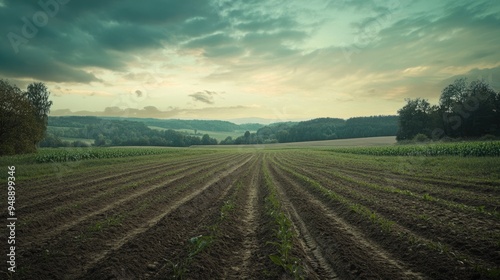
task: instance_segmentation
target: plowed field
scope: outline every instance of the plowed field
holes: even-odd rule
[[[178,153],[174,156],[159,155],[136,157],[95,168],[88,163],[63,174],[50,173],[34,178],[23,178],[17,182],[16,272],[9,274],[5,264],[2,268],[2,277],[17,279],[343,279],[494,279],[500,277],[500,160],[496,158],[463,158],[441,157],[434,159],[362,156],[301,148],[282,150],[215,150],[198,155]],[[4,210],[1,217],[5,221],[7,216]],[[2,236],[9,234],[4,227]]]

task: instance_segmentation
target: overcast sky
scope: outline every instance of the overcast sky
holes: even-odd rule
[[[423,97],[436,104],[443,87],[462,76],[484,79],[496,89],[500,90],[500,1],[447,1],[425,0],[415,1],[335,0],[260,0],[244,1],[216,0],[210,1],[188,0],[171,1],[151,0],[144,1],[128,0],[46,0],[34,1],[0,0],[0,78],[7,79],[23,88],[32,81],[43,81],[51,89],[52,115],[83,114],[196,119],[226,119],[254,117],[282,120],[395,114],[405,103],[404,98]]]

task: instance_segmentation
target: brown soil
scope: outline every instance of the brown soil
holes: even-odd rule
[[[238,153],[222,152],[184,158],[144,159],[97,170],[82,167],[82,172],[59,178],[55,175],[45,177],[39,182],[31,180],[21,181],[18,194],[19,216],[16,241],[18,270],[12,279],[173,279],[177,276],[183,279],[293,279],[292,275],[271,261],[269,256],[276,253],[276,224],[266,208],[266,199],[270,194],[264,177],[263,166],[268,169],[284,214],[292,221],[293,239],[291,253],[302,267],[300,275],[307,279],[488,279],[485,269],[497,268],[500,261],[500,225],[495,217],[454,208],[413,197],[367,187],[365,183],[410,190],[417,193],[423,188],[439,188],[441,183],[437,178],[428,178],[420,189],[415,177],[377,170],[364,170],[358,166],[344,166],[331,162],[316,162],[301,155],[243,150]],[[487,202],[487,183],[480,183],[477,192],[464,181],[445,185],[436,193],[436,197],[456,187],[469,195],[452,201],[469,205]],[[352,210],[348,203],[365,206],[375,215],[394,222],[389,231],[382,230],[380,225]],[[302,174],[344,199],[343,203],[332,200],[292,174],[287,169]],[[207,247],[193,255],[192,237],[210,237],[211,242]],[[440,244],[447,248],[444,252],[427,247],[423,243]],[[221,211],[230,204],[231,208],[221,218]],[[5,219],[7,214],[1,213],[0,218]]]
[[[500,262],[498,251],[498,242],[488,233],[495,232],[500,232],[500,223],[495,219],[485,218],[483,214],[466,212],[455,209],[450,209],[439,204],[415,199],[414,197],[374,190],[331,175],[331,173],[320,170],[311,170],[301,165],[301,172],[317,180],[325,187],[345,197],[370,208],[378,214],[390,220],[396,220],[399,227],[406,232],[410,232],[422,239],[432,239],[439,235],[438,242],[447,246],[449,250],[466,258],[473,262],[494,264]],[[368,182],[382,183],[376,179],[372,179]],[[405,209],[405,215],[400,215],[401,209]],[[350,174],[350,178],[357,178]]]

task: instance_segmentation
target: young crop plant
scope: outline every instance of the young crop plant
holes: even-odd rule
[[[267,166],[263,166],[264,175],[266,187],[268,188],[269,194],[265,199],[267,212],[274,220],[278,228],[273,230],[278,241],[266,243],[275,246],[278,252],[269,256],[272,262],[277,265],[282,267],[286,272],[291,274],[296,279],[303,279],[303,269],[298,258],[292,256],[293,240],[295,236],[292,225],[292,222],[284,213],[280,202],[278,198],[276,187],[272,181]]]
[[[500,141],[491,141],[489,142],[472,142],[450,143],[434,143],[422,145],[401,145],[378,147],[363,147],[339,148],[331,149],[331,151],[343,153],[361,154],[379,156],[449,156],[472,157],[496,157],[500,156]]]
[[[175,264],[171,261],[167,260],[171,267],[172,267],[173,275],[172,274],[173,279],[184,279],[185,275],[190,270],[188,269],[191,264],[196,256],[210,246],[214,242],[215,236],[213,235],[199,235],[189,239],[189,246],[188,253],[187,257],[180,262]]]
[[[194,260],[195,256],[210,246],[214,241],[215,236],[211,235],[199,235],[189,239],[188,252],[187,257],[182,260],[178,263],[173,263],[171,260],[165,259],[168,263],[172,269],[172,279],[184,279],[185,275],[189,271],[189,267]]]
[[[156,148],[104,148],[101,147],[97,148],[83,148],[73,149],[69,148],[57,149],[41,149],[35,158],[35,162],[39,163],[62,162],[75,161],[95,159],[118,158],[136,156],[152,155],[177,152],[177,150]]]
[[[109,217],[104,220],[100,221],[98,221],[94,224],[89,227],[89,231],[92,232],[99,232],[109,227],[121,225],[125,217],[122,215],[116,215]]]
[[[219,216],[215,222],[215,223],[207,227],[210,234],[206,235],[200,235],[190,238],[189,241],[188,253],[187,257],[178,263],[174,263],[167,259],[167,261],[172,269],[173,273],[172,277],[175,279],[184,279],[185,274],[189,271],[189,267],[194,260],[195,256],[197,255],[212,245],[215,241],[219,232],[219,227],[222,222],[229,216],[236,206],[235,202],[238,194],[243,186],[242,182],[238,180],[235,191],[228,200],[224,201],[219,213]]]
[[[398,194],[407,196],[433,203],[439,204],[449,208],[459,209],[463,211],[476,212],[489,216],[500,217],[500,212],[493,210],[486,210],[485,206],[474,207],[463,204],[458,202],[450,201],[435,197],[428,193],[425,193],[422,195],[414,193],[408,190],[403,190],[398,188],[379,185],[374,183],[370,183],[355,179],[351,177],[343,175],[338,172],[333,171],[331,174],[336,177],[346,181],[350,182],[379,191],[390,193]],[[305,176],[301,179],[318,188],[318,186],[314,185],[308,177]],[[302,175],[295,175],[300,177]]]
[[[204,236],[200,235],[189,239],[190,247],[189,253],[188,255],[188,259],[192,260],[194,257],[202,251],[213,243],[213,241],[214,237],[212,235],[208,235]]]
[[[323,196],[333,201],[336,201],[341,203],[356,213],[365,218],[369,219],[372,223],[377,224],[381,227],[382,231],[389,233],[392,229],[395,222],[387,219],[380,215],[378,215],[367,207],[357,203],[353,202],[346,198],[324,187],[319,183],[314,180],[287,167],[281,165],[277,163],[274,163],[277,165],[283,170],[287,172],[293,176],[298,179],[298,181],[310,186],[317,191]]]

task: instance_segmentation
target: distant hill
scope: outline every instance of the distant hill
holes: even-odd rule
[[[273,143],[281,143],[328,140],[354,138],[358,138],[384,136],[395,136],[398,130],[398,116],[372,116],[370,117],[359,117],[351,118],[346,120],[337,118],[320,118],[299,122],[291,122],[275,123],[261,128],[255,133],[247,134],[236,138],[221,142],[221,144],[250,144]]]
[[[211,137],[207,134],[193,135],[171,129],[160,130],[152,129],[144,122],[132,120],[128,118],[102,118],[87,116],[66,116],[64,117],[49,117],[48,122],[47,135],[44,144],[47,147],[55,147],[65,145],[61,140],[70,138],[85,139],[93,139],[93,145],[98,146],[166,146],[185,147],[193,145],[214,145],[218,144],[217,139]]]
[[[212,120],[190,120],[168,119],[137,118],[103,117],[79,116],[66,116],[62,117],[48,117],[48,132],[57,137],[89,139],[93,139],[102,145],[148,145],[187,146],[198,143],[223,144],[243,144],[282,143],[357,138],[384,136],[395,136],[398,130],[398,116],[378,116],[350,118],[346,120],[337,118],[321,118],[298,122],[285,122],[275,123],[265,126],[261,124],[242,124],[238,125],[228,121]]]
[[[59,117],[49,117],[49,126],[66,127],[82,127],[88,124],[92,124],[101,119],[121,121],[133,121],[143,123],[148,126],[152,126],[167,129],[179,130],[182,129],[209,131],[220,132],[256,131],[262,127],[264,127],[264,125],[256,123],[250,123],[237,125],[228,121],[212,120],[191,120],[169,119],[139,118],[107,117],[74,116],[63,116]]]
[[[270,119],[264,118],[252,117],[250,118],[240,118],[230,119],[227,121],[237,124],[258,123],[259,124],[269,125],[274,123],[291,122],[297,122],[306,120],[304,119],[299,119],[301,120],[293,119]]]
[[[242,124],[238,125],[234,123],[228,121],[214,120],[192,120],[170,119],[139,118],[131,118],[109,117],[100,117],[104,119],[125,120],[141,122],[149,126],[153,126],[168,129],[188,129],[195,130],[227,132],[242,131],[255,131],[264,126],[265,125],[259,124]]]
[[[48,126],[56,127],[77,128],[82,128],[86,125],[94,124],[100,121],[101,119],[97,117],[89,116],[63,116],[59,117],[49,116],[48,119]]]

